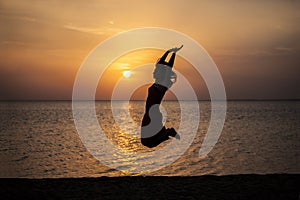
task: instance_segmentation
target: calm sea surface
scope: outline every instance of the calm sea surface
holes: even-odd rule
[[[190,113],[193,117],[193,106],[199,105],[201,116],[196,136],[187,150],[173,163],[157,171],[151,172],[144,175],[172,175],[195,176],[207,174],[217,175],[254,173],[258,174],[281,173],[300,173],[300,145],[299,141],[300,131],[300,101],[230,101],[227,105],[227,116],[221,136],[211,152],[205,158],[199,159],[199,150],[207,131],[210,118],[210,102],[206,101],[199,102],[183,102],[191,107]],[[113,169],[94,158],[81,141],[75,126],[72,111],[72,103],[68,101],[44,101],[39,102],[0,102],[0,177],[25,177],[32,178],[55,177],[88,177],[129,175],[131,174]],[[140,125],[144,110],[145,102],[141,101],[133,101],[129,105],[124,102],[117,102],[118,120],[127,119],[125,115],[129,109],[130,116],[133,120],[127,124],[126,120],[122,122],[126,130],[120,129],[112,114],[110,102],[106,101],[98,101],[96,105],[96,112],[99,123],[112,144],[125,151],[141,154],[153,151],[157,151],[165,147],[170,141],[165,142],[154,149],[149,149],[141,145],[136,133],[132,127]],[[173,127],[178,131],[181,113],[178,102],[170,101],[164,101],[163,106],[164,119],[167,127]],[[119,162],[121,166],[123,161],[117,157],[113,157],[111,162]],[[150,165],[154,164],[145,157],[140,161]],[[99,146],[99,141],[91,139],[92,145]],[[189,122],[193,125],[198,121],[191,118]],[[184,133],[180,139],[185,140]],[[171,154],[166,151],[166,155]]]

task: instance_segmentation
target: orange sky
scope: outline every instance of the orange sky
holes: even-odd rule
[[[105,39],[122,31],[137,28],[151,26],[173,29],[179,31],[192,37],[205,48],[215,61],[223,78],[228,98],[235,99],[287,99],[300,98],[299,78],[300,66],[300,1],[291,1],[272,0],[260,1],[256,0],[240,1],[236,0],[220,1],[200,1],[196,0],[160,1],[71,1],[27,1],[12,0],[0,2],[0,100],[58,100],[71,99],[73,84],[78,69],[85,58],[92,49]],[[161,52],[148,51],[135,55],[129,55],[130,62],[117,61],[127,63],[132,66],[140,62],[156,61]],[[198,78],[190,75],[190,79],[199,99],[208,99],[205,85],[195,83]],[[97,99],[104,99],[109,98],[110,91],[108,85],[106,93],[97,93]],[[175,67],[181,68],[188,65],[184,60],[177,59]],[[139,61],[132,61],[142,55],[145,57]],[[181,73],[192,74],[187,70],[182,69]],[[142,92],[139,97],[143,98]]]

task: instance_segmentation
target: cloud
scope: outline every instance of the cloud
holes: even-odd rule
[[[65,28],[69,30],[78,31],[84,33],[88,33],[98,35],[110,35],[118,33],[123,31],[123,29],[110,27],[94,28],[96,27],[85,27],[73,25],[72,23],[62,26]],[[109,23],[112,25],[110,22]]]
[[[286,47],[277,47],[274,49],[279,51],[286,52],[291,52],[295,50],[294,48]]]
[[[106,34],[101,30],[103,29],[91,28],[83,27],[75,26],[72,24],[69,24],[62,26],[67,29],[81,32],[85,33],[89,33],[99,35],[101,35]]]
[[[5,45],[12,45],[23,46],[28,45],[24,42],[18,41],[9,40],[6,40],[2,41],[2,44]]]
[[[288,47],[278,46],[279,47],[272,48],[270,47],[266,48],[248,49],[215,49],[215,51],[214,51],[216,56],[234,57],[235,56],[272,56],[283,55],[294,54],[294,53],[299,51],[299,48]]]

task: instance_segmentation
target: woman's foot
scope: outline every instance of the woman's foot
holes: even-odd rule
[[[173,137],[177,138],[175,139],[180,139],[180,135],[176,132],[174,128],[168,128],[167,130],[166,128],[167,135]]]

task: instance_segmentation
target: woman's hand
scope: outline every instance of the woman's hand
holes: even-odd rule
[[[175,47],[168,50],[171,52],[174,52],[175,53],[180,50],[183,46],[182,44],[179,48]]]

